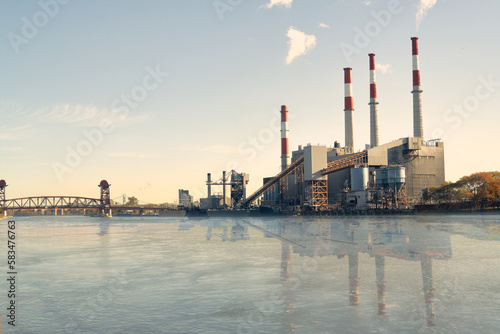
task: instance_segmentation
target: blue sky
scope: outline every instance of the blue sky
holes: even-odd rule
[[[264,0],[148,1],[112,1],[40,0],[40,1],[0,1],[0,57],[2,66],[0,86],[0,178],[7,180],[7,198],[38,195],[75,195],[97,197],[99,180],[109,180],[113,198],[126,194],[147,202],[174,202],[179,188],[190,189],[195,198],[206,195],[204,183],[207,171],[219,178],[223,169],[250,173],[250,191],[260,187],[263,177],[275,175],[280,170],[280,141],[278,112],[282,103],[289,107],[289,134],[291,149],[310,143],[331,146],[336,140],[344,145],[343,114],[343,67],[353,67],[354,121],[355,150],[361,150],[369,140],[369,86],[368,53],[376,53],[380,143],[412,135],[411,58],[411,36],[419,36],[419,43],[425,139],[445,138],[446,179],[452,181],[472,172],[500,170],[500,159],[495,148],[500,138],[500,67],[498,63],[500,22],[497,17],[500,5],[492,1],[439,0],[391,1]]]

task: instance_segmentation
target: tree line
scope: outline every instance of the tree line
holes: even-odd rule
[[[424,192],[423,197],[424,201],[436,203],[449,202],[463,202],[472,201],[486,203],[500,201],[500,171],[494,171],[492,172],[481,172],[462,177],[457,182],[445,182],[439,187],[433,187],[429,188]]]

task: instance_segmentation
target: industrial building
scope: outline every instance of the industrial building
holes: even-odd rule
[[[193,203],[193,198],[190,194],[189,196],[189,190],[179,189],[179,205],[187,208],[191,207]]]
[[[412,61],[413,137],[404,137],[379,146],[378,121],[378,108],[375,69],[375,54],[369,53],[370,102],[370,142],[363,151],[354,152],[354,128],[353,121],[354,103],[352,93],[352,68],[344,68],[345,99],[344,103],[345,129],[345,147],[336,142],[332,147],[313,145],[300,146],[289,156],[288,135],[288,106],[281,106],[281,152],[282,171],[278,175],[264,179],[263,186],[253,194],[241,201],[237,206],[246,207],[256,204],[282,211],[325,210],[359,210],[379,208],[405,208],[419,201],[423,190],[430,187],[439,186],[445,181],[444,160],[444,144],[440,139],[424,140],[423,131],[420,77],[417,37],[412,37]]]
[[[207,173],[207,179],[206,183],[207,187],[207,198],[200,198],[200,209],[206,210],[227,209],[233,209],[241,206],[241,204],[246,197],[246,191],[249,180],[249,175],[245,173],[239,173],[233,170],[229,173],[223,170],[222,178],[217,181],[213,182],[211,178],[211,173]],[[222,186],[222,193],[212,193],[212,186]],[[227,195],[227,187],[230,186],[229,198]]]

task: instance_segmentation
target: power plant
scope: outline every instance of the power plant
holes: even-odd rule
[[[224,172],[220,182],[212,182],[209,174],[207,180],[208,197],[201,200],[201,209],[218,209],[222,208],[237,210],[261,207],[277,212],[348,212],[368,210],[395,210],[410,209],[422,198],[422,191],[430,187],[439,186],[445,181],[444,160],[444,144],[440,139],[424,140],[423,133],[422,111],[418,43],[418,37],[412,37],[412,81],[413,111],[413,137],[404,137],[385,144],[379,144],[378,108],[376,82],[375,54],[369,53],[369,106],[370,142],[363,151],[355,152],[354,143],[352,68],[344,68],[344,97],[345,144],[343,148],[337,140],[332,147],[308,144],[304,146],[300,145],[289,155],[288,120],[288,109],[286,105],[281,106],[281,170],[276,176],[264,178],[262,186],[253,194],[246,196],[246,185],[248,181],[248,174],[239,174],[232,170],[230,182]],[[214,201],[210,190],[212,185],[223,185],[223,194]],[[226,185],[231,185],[231,200],[226,200]],[[233,187],[238,194],[233,197]]]

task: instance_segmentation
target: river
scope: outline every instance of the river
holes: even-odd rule
[[[148,217],[95,218],[71,216],[47,217],[14,217],[16,262],[15,298],[8,297],[10,286],[7,264],[8,250],[8,219],[0,221],[0,253],[2,268],[0,279],[1,331],[6,333],[286,333],[500,333],[500,215],[443,215],[439,216],[420,216],[299,218],[295,217],[207,219]],[[9,324],[9,302],[15,301],[15,327]]]

